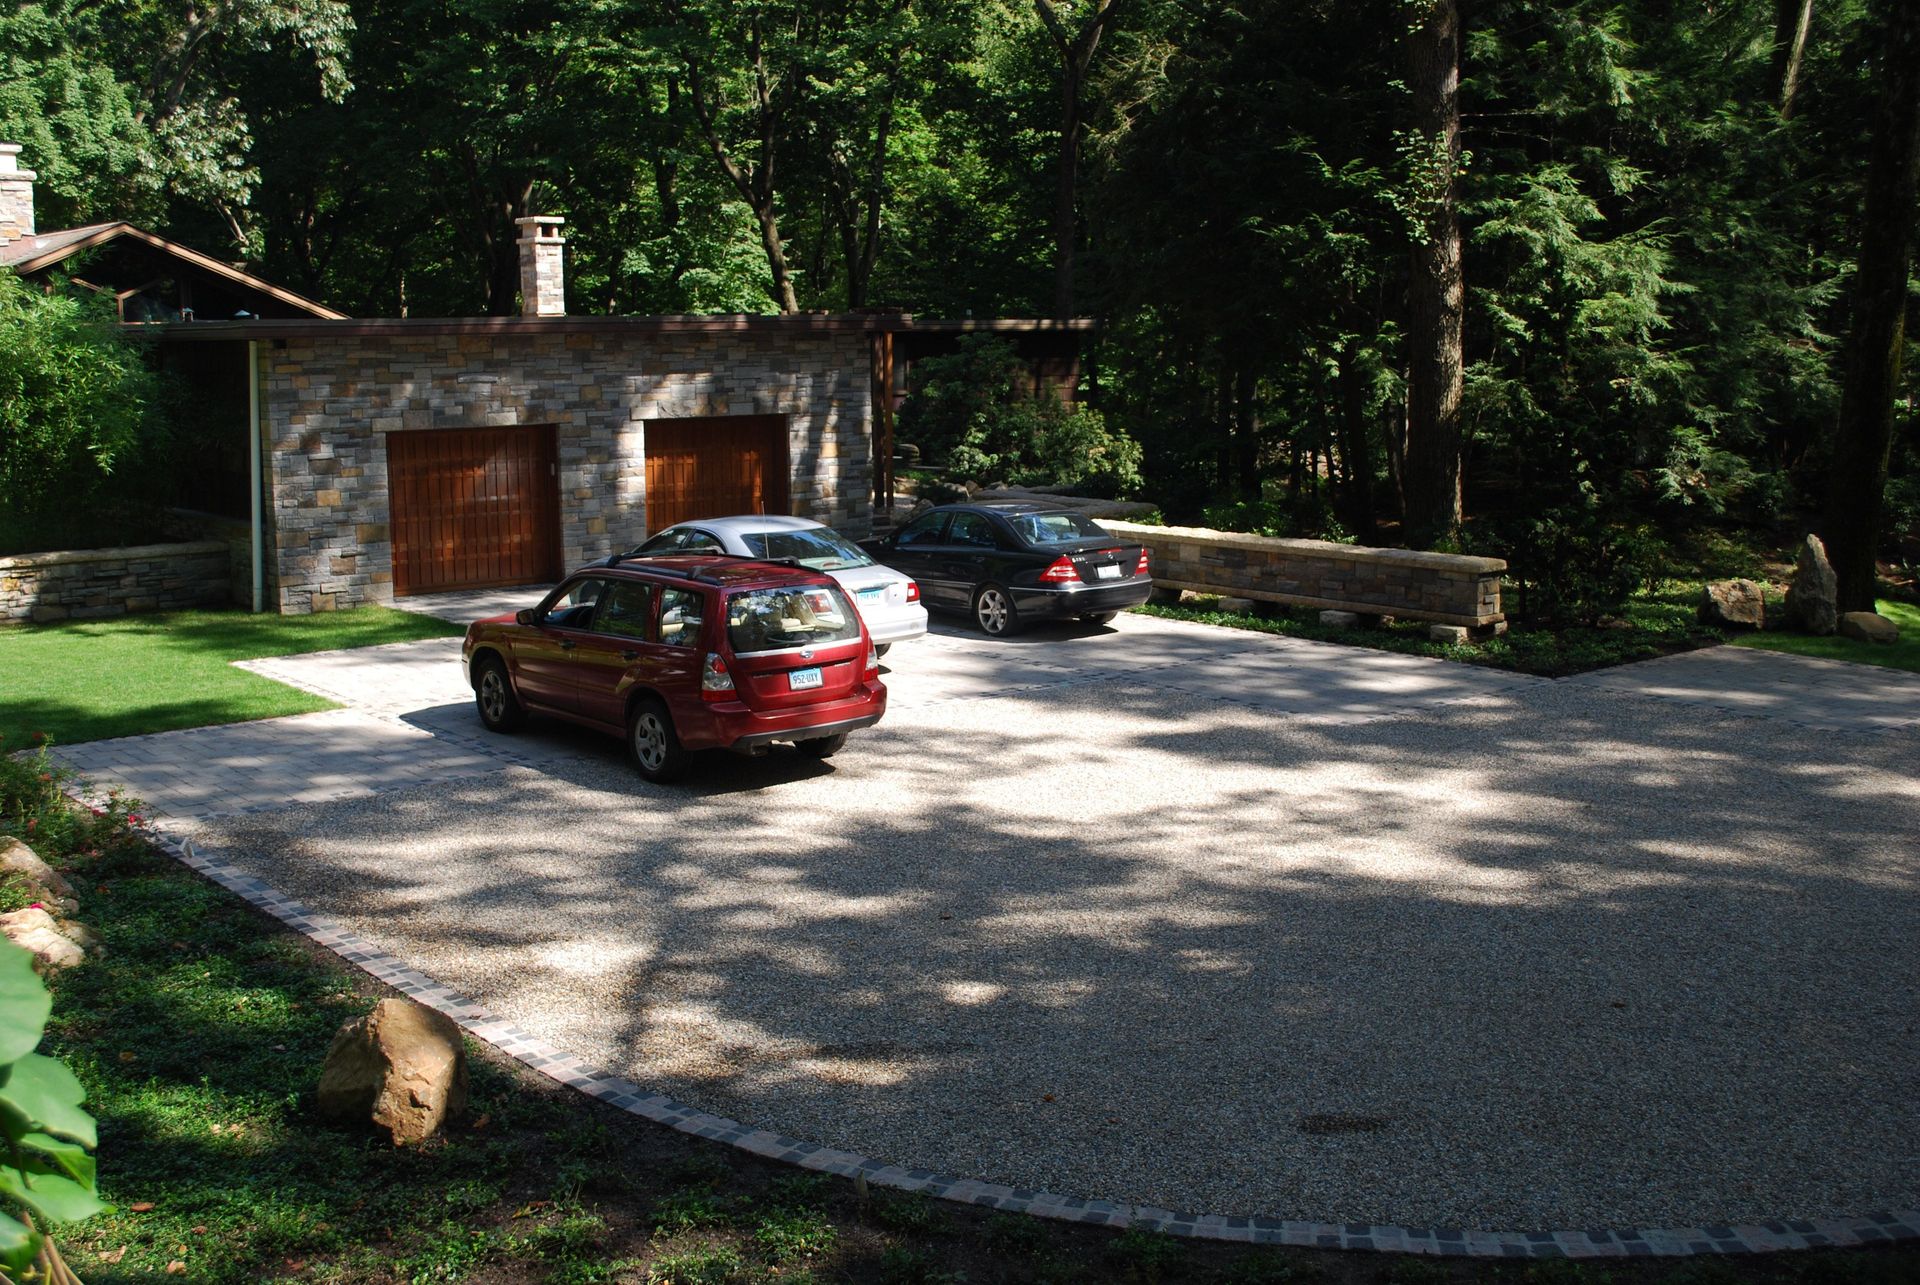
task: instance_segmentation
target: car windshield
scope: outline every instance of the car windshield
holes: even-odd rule
[[[812,570],[831,571],[871,566],[874,562],[867,555],[833,531],[823,528],[805,528],[796,530],[741,534],[740,539],[755,557],[779,560],[792,560]]]
[[[1019,537],[1026,543],[1038,545],[1066,543],[1086,539],[1108,538],[1107,533],[1086,517],[1074,512],[1050,512],[1046,513],[1024,513],[1007,515],[1007,520]]]
[[[735,654],[856,641],[861,635],[860,620],[838,587],[823,584],[738,591],[729,596],[727,615],[730,643]]]

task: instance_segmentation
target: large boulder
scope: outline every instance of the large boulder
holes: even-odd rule
[[[1765,620],[1764,594],[1761,585],[1751,580],[1738,579],[1712,582],[1704,587],[1698,609],[1698,619],[1704,624],[1717,627],[1759,629],[1764,628]]]
[[[1874,612],[1848,612],[1839,617],[1838,632],[1843,636],[1861,641],[1886,644],[1898,642],[1900,630],[1896,623]]]
[[[382,999],[366,1016],[346,1022],[335,1035],[324,1065],[318,1090],[321,1113],[345,1122],[370,1122],[389,1132],[396,1147],[422,1142],[466,1110],[467,1074],[461,1030],[450,1018],[408,999]]]
[[[0,836],[0,872],[20,875],[31,885],[50,894],[55,898],[73,898],[73,889],[65,878],[54,870],[25,843],[16,838]]]
[[[0,915],[0,934],[35,955],[35,967],[43,974],[73,966],[85,961],[85,950],[63,931],[52,915],[39,906],[24,909]]]
[[[1786,608],[1789,619],[1800,628],[1817,635],[1832,635],[1837,629],[1837,580],[1821,540],[1816,535],[1808,534],[1800,550],[1786,596]]]

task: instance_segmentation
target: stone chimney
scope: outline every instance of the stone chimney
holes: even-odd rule
[[[565,220],[559,216],[546,215],[520,218],[514,221],[521,229],[519,240],[521,311],[523,317],[553,317],[565,315],[563,239],[559,229]]]
[[[22,147],[13,143],[0,143],[0,247],[36,235],[34,208],[34,171],[19,169],[17,159]]]

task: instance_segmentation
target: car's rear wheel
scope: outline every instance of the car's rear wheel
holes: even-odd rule
[[[489,656],[481,663],[475,687],[477,711],[483,724],[490,732],[509,733],[521,727],[526,719],[526,712],[513,689],[504,664],[498,657]]]
[[[1112,621],[1118,613],[1109,611],[1084,614],[1080,616],[1080,620],[1091,625],[1104,625]]]
[[[1011,598],[1005,589],[995,584],[986,584],[975,592],[972,607],[974,619],[981,630],[991,636],[1007,636],[1017,632],[1019,628],[1018,615]]]
[[[841,733],[796,742],[796,748],[803,754],[816,759],[825,759],[831,757],[844,747],[848,739],[848,733]]]
[[[892,643],[879,643],[874,645],[874,649],[876,656],[883,657],[887,654],[891,647]]]
[[[645,698],[635,704],[629,718],[627,744],[636,769],[649,781],[664,783],[678,778],[687,767],[688,754],[679,741],[670,714],[664,704],[655,698]]]

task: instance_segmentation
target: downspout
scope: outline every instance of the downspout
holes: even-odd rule
[[[251,536],[252,612],[256,614],[264,612],[265,584],[264,563],[263,452],[260,427],[259,342],[250,339],[247,343],[249,412],[248,427],[250,440],[249,465],[251,504]]]

